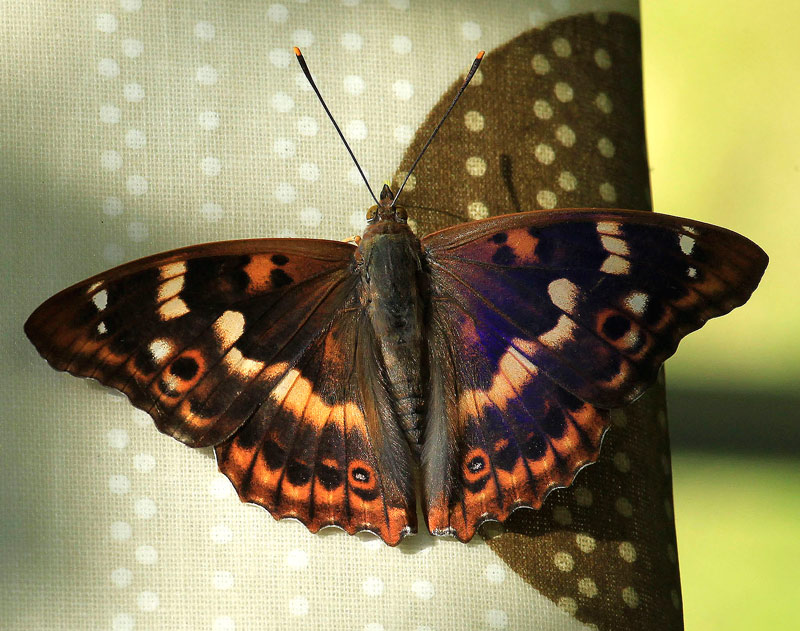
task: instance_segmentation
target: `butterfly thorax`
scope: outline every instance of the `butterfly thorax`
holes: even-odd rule
[[[367,228],[360,243],[362,287],[362,302],[371,323],[386,390],[391,396],[394,415],[404,432],[412,450],[417,453],[420,442],[424,407],[423,390],[426,350],[424,346],[424,306],[426,299],[420,242],[405,223],[392,218],[371,223]]]

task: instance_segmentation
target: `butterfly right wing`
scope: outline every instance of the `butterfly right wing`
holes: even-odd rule
[[[677,217],[630,210],[566,209],[507,215],[445,229],[423,238],[432,286],[430,361],[431,386],[423,451],[424,488],[429,527],[435,533],[451,533],[466,541],[486,519],[504,520],[517,505],[538,508],[551,488],[569,485],[580,468],[596,460],[610,410],[630,403],[654,383],[662,362],[674,353],[680,340],[709,320],[745,303],[755,289],[767,264],[767,256],[756,244],[728,230]]]
[[[490,328],[482,328],[481,316],[452,298],[436,297],[431,305],[430,356],[430,377],[431,387],[422,455],[422,467],[425,510],[429,530],[436,535],[453,535],[465,542],[471,539],[482,523],[488,520],[503,521],[519,506],[539,508],[552,489],[569,485],[581,467],[596,460],[603,435],[609,423],[609,412],[580,400],[558,384]]]

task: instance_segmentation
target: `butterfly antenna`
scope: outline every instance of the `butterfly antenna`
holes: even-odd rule
[[[306,78],[316,94],[325,111],[330,119],[355,164],[373,199],[377,205],[380,205],[362,169],[339,127],[331,113],[315,83],[312,78],[309,70],[301,52],[298,47],[294,47],[293,49],[302,70]]]
[[[407,173],[405,179],[395,195],[392,204],[393,207],[396,203],[398,198],[414,169],[440,129],[476,72],[486,52],[481,50],[477,55],[465,79],[454,98],[444,115],[435,128],[410,168]]]

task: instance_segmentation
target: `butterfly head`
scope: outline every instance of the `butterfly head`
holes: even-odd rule
[[[393,205],[394,195],[388,185],[384,184],[379,200],[379,204],[369,208],[367,212],[367,223],[371,225],[381,221],[392,221],[403,224],[407,224],[408,215],[406,209]]]

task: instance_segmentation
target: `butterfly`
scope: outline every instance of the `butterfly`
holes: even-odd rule
[[[24,325],[27,336],[53,368],[95,379],[126,394],[133,404],[149,413],[159,430],[192,447],[214,446],[219,469],[230,479],[242,500],[263,506],[276,518],[297,518],[313,532],[335,525],[351,534],[370,530],[392,546],[417,529],[417,500],[431,533],[469,541],[486,520],[504,521],[518,507],[539,508],[551,490],[569,485],[582,467],[596,461],[611,410],[635,401],[655,380],[659,369],[685,335],[746,302],[766,269],[767,255],[754,243],[732,231],[695,221],[642,211],[586,208],[519,212],[452,226],[418,238],[409,227],[409,214],[387,184],[367,214],[367,229],[357,243],[310,239],[251,239],[190,246],[124,264],[65,289],[38,307]]]

